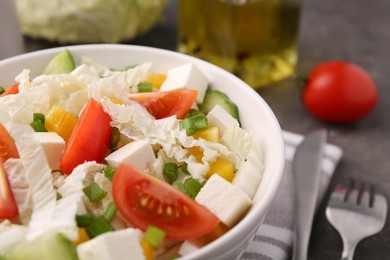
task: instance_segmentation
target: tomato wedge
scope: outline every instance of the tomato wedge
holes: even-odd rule
[[[0,124],[0,156],[3,161],[5,161],[10,158],[19,158],[19,154],[18,153],[17,148],[12,138],[8,132],[2,124]]]
[[[95,161],[99,163],[103,161],[105,155],[108,150],[111,136],[112,128],[110,124],[111,118],[103,109],[103,107],[95,100],[91,98],[88,103],[77,122],[71,135],[68,142],[62,158],[59,164],[59,166],[62,172],[69,175],[75,167],[87,161]]]
[[[18,210],[16,202],[9,182],[7,174],[3,166],[3,161],[1,157],[0,159],[0,219],[11,218],[16,217],[18,214]]]
[[[4,93],[0,95],[0,97],[3,96],[9,95],[11,94],[15,94],[19,93],[19,83],[17,83],[13,85],[9,87],[8,87]]]
[[[128,164],[121,164],[118,168],[113,178],[112,186],[113,200],[121,214],[128,223],[144,231],[145,231],[150,224],[158,227],[166,232],[166,238],[170,239],[181,240],[193,239],[205,235],[216,227],[221,222],[218,218],[206,208],[196,202],[188,196],[174,188],[174,187],[163,181],[141,171]]]
[[[12,138],[4,126],[0,123],[0,219],[16,217],[18,213],[17,205],[14,198],[12,190],[10,186],[7,174],[3,166],[3,162],[4,162],[10,158],[20,158],[18,153],[17,148]]]
[[[183,88],[173,90],[169,91],[148,92],[142,93],[128,94],[128,99],[139,102],[143,106],[157,119],[165,118],[171,116],[176,115],[178,119],[183,119],[190,109],[199,91],[191,89]]]

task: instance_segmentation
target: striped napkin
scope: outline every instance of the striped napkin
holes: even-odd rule
[[[285,131],[283,132],[286,148],[286,159],[284,173],[280,186],[275,199],[263,223],[259,228],[247,247],[239,257],[240,260],[278,260],[289,259],[291,255],[291,251],[294,233],[294,195],[294,183],[292,171],[292,161],[296,148],[305,136]],[[327,143],[325,147],[321,168],[321,181],[319,195],[319,200],[322,199],[335,169],[342,156],[342,150],[337,146]]]

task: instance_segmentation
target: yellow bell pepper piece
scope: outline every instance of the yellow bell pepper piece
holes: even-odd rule
[[[153,73],[149,75],[146,81],[152,83],[153,87],[157,89],[161,89],[160,88],[162,84],[165,80],[167,76],[164,74]]]
[[[112,103],[122,105],[123,103],[123,102],[115,98],[110,98],[111,102],[114,102]]]
[[[154,260],[155,258],[155,254],[153,246],[150,243],[143,239],[141,239],[140,243],[143,250],[144,255],[146,260]]]
[[[210,166],[210,169],[206,176],[207,179],[211,177],[213,174],[217,174],[224,178],[225,179],[230,182],[233,180],[234,176],[234,171],[232,163],[224,159],[220,158]]]
[[[74,241],[72,241],[72,243],[74,246],[78,246],[80,244],[89,240],[89,237],[87,233],[85,228],[78,228],[78,240]]]
[[[188,149],[189,151],[189,155],[193,155],[196,159],[197,162],[201,163],[202,161],[203,155],[203,153],[202,149],[197,146],[193,147],[192,147]]]
[[[66,142],[68,141],[75,126],[77,122],[77,118],[73,115],[59,106],[55,105],[49,110],[45,116],[45,125],[46,129],[50,132],[55,132],[62,137],[65,141]]]
[[[219,142],[219,132],[218,127],[214,127],[208,127],[207,128],[196,131],[193,135],[194,138],[197,139],[201,138],[208,141],[213,142]]]

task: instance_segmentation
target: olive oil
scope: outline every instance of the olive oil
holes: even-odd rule
[[[300,0],[179,0],[179,34],[178,51],[201,58],[217,65],[233,73],[245,81],[254,88],[262,87],[290,76],[294,73],[297,60],[297,42],[300,8]]]

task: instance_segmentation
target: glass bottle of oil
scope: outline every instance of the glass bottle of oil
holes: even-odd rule
[[[297,41],[301,0],[179,0],[179,34],[178,51],[201,58],[217,65],[233,73],[245,81],[254,88],[259,88],[293,75],[297,61]]]

